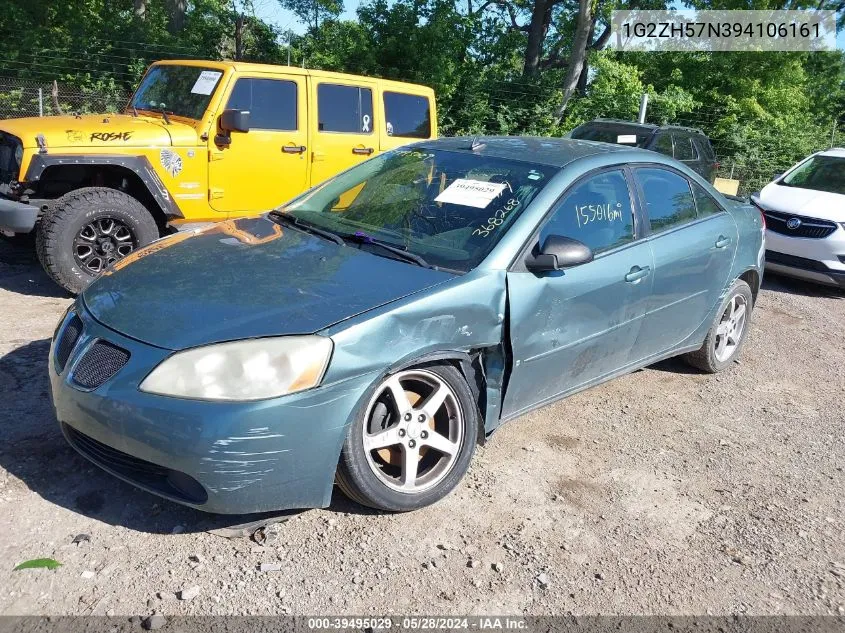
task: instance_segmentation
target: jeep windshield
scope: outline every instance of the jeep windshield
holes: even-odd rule
[[[199,120],[203,117],[213,93],[223,73],[219,70],[192,66],[161,65],[152,67],[145,76],[130,102],[129,110],[135,109]]]
[[[782,179],[776,184],[787,186],[845,195],[845,158],[836,156],[817,155],[808,160]]]
[[[328,232],[352,245],[386,257],[398,257],[398,253],[385,249],[385,245],[415,257],[403,257],[418,264],[459,272],[466,272],[479,264],[548,181],[557,169],[546,165],[461,152],[418,148],[396,150],[381,155],[343,173],[296,198],[279,211],[293,217],[301,228]]]

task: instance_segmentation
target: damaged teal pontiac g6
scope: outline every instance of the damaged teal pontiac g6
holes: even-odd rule
[[[440,500],[462,480],[476,446],[504,422],[570,394],[670,356],[681,355],[706,373],[726,369],[740,354],[762,277],[764,225],[757,209],[725,198],[694,172],[660,154],[601,143],[541,138],[453,138],[424,142],[382,154],[320,184],[275,211],[165,238],[119,261],[81,294],[59,323],[50,352],[49,369],[55,412],[66,438],[75,449],[108,472],[160,496],[210,512],[239,513],[329,505],[334,482],[354,501],[389,511],[409,511]]]

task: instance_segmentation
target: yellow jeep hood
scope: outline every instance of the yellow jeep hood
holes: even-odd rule
[[[25,148],[37,147],[36,137],[42,134],[46,142],[48,152],[57,148],[85,148],[115,150],[123,148],[196,145],[198,136],[194,128],[183,122],[172,120],[169,126],[162,120],[154,117],[119,114],[95,114],[76,116],[70,115],[11,119],[0,121],[0,130],[20,138]]]

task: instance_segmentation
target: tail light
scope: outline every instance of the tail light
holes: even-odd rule
[[[754,207],[758,209],[761,218],[763,229],[766,229],[766,220],[764,210],[759,201],[754,195],[749,198],[750,202]]]

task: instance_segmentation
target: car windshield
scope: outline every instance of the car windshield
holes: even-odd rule
[[[385,153],[327,181],[280,208],[300,222],[362,244],[380,242],[420,258],[427,265],[464,273],[480,263],[556,170],[552,167],[514,160],[507,160],[470,153],[419,148],[406,148]],[[392,257],[387,249],[372,248],[372,253]]]
[[[207,108],[209,102],[222,74],[221,70],[191,66],[182,66],[162,65],[152,67],[145,76],[130,102],[130,108],[158,112],[164,111],[168,114],[193,119],[201,119]]]
[[[587,123],[576,128],[570,133],[570,137],[574,139],[604,142],[642,147],[651,136],[652,130],[624,124]]]
[[[845,195],[845,157],[818,155],[809,159],[782,179],[778,184],[792,187],[796,187]]]

